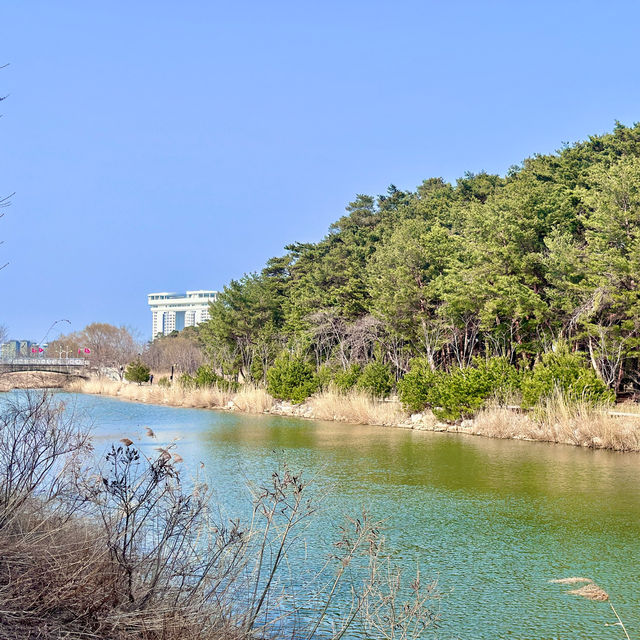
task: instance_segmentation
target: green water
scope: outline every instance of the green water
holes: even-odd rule
[[[549,579],[588,575],[608,591],[633,637],[640,637],[640,456],[537,443],[493,440],[459,435],[243,415],[143,405],[106,398],[60,394],[63,399],[92,418],[97,451],[113,440],[126,435],[147,448],[178,437],[178,449],[189,472],[203,461],[211,484],[231,515],[246,506],[245,478],[267,478],[280,458],[313,477],[317,490],[327,490],[322,515],[308,532],[308,554],[319,562],[326,550],[332,526],[340,522],[344,513],[357,513],[364,504],[374,516],[386,518],[389,542],[399,562],[412,571],[419,561],[425,574],[438,579],[442,594],[440,638],[594,639],[624,638],[620,627],[604,625],[615,621],[607,603],[593,602],[565,594],[567,587],[548,583]],[[150,426],[159,437],[155,443],[144,437],[144,426]]]

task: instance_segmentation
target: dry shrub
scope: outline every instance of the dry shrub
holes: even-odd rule
[[[611,415],[608,406],[596,406],[586,403],[568,403],[561,395],[551,398],[534,414],[534,418],[545,432],[553,434],[553,441],[595,448],[603,448],[624,451],[640,451],[640,422],[637,418]]]
[[[325,420],[333,420],[358,424],[365,424],[389,426],[397,425],[407,417],[398,403],[377,400],[368,395],[354,391],[343,394],[332,392],[325,392],[315,395],[307,401],[314,418]]]
[[[469,428],[472,433],[488,437],[499,438],[539,439],[541,434],[538,426],[530,419],[528,415],[517,413],[505,407],[489,407],[480,411],[476,416]]]

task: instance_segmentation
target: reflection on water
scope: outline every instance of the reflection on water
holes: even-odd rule
[[[411,571],[419,561],[427,573],[438,578],[443,593],[441,638],[619,638],[620,627],[604,626],[613,621],[607,603],[596,603],[566,595],[562,586],[548,584],[549,579],[576,575],[592,577],[610,593],[627,627],[640,631],[638,586],[640,582],[640,459],[639,455],[584,450],[574,447],[392,429],[142,405],[106,398],[60,394],[68,404],[92,418],[97,450],[125,435],[147,448],[178,438],[178,449],[190,473],[203,461],[212,486],[230,514],[239,512],[246,503],[245,479],[267,478],[281,458],[313,479],[318,491],[328,490],[322,515],[309,531],[309,548],[320,541],[325,545],[331,528],[346,513],[355,513],[364,505],[377,517],[386,518],[389,542],[399,558]],[[158,438],[155,442],[144,436],[144,426],[152,427]]]

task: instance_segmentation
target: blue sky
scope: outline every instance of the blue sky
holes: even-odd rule
[[[0,273],[0,320],[15,338],[41,339],[54,320],[68,318],[74,331],[95,320],[132,326],[148,338],[152,319],[145,302],[147,292],[221,287],[230,279],[260,268],[268,257],[281,253],[285,243],[319,240],[356,193],[382,194],[390,183],[409,190],[431,175],[453,180],[467,171],[503,172],[526,156],[613,129],[615,119],[629,125],[640,119],[638,2],[503,2],[367,1],[277,2],[153,1],[96,3],[70,1],[7,3],[2,7],[2,58],[10,66],[0,71],[0,94],[10,94],[0,105],[0,195],[16,192],[0,224],[0,263],[10,262]]]

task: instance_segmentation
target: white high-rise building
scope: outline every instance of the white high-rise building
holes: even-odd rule
[[[154,293],[148,294],[148,303],[152,312],[152,340],[159,334],[167,335],[175,330],[179,331],[189,326],[194,326],[209,319],[209,304],[217,299],[217,291],[201,290],[182,293]]]

